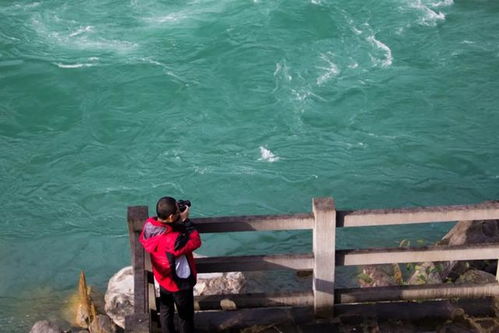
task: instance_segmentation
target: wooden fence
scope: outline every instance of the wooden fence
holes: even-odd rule
[[[379,248],[343,250],[335,250],[335,232],[337,227],[356,227],[472,220],[470,221],[499,219],[499,200],[472,205],[448,206],[396,209],[336,211],[333,198],[315,198],[312,203],[312,213],[306,214],[262,216],[235,216],[192,219],[201,233],[313,229],[313,253],[300,254],[211,257],[196,259],[199,273],[290,269],[302,271],[313,271],[313,287],[311,291],[293,293],[201,296],[195,299],[201,310],[220,309],[222,300],[229,298],[239,308],[286,306],[312,306],[316,316],[332,318],[337,304],[390,301],[429,300],[452,298],[476,298],[499,295],[499,283],[475,285],[455,285],[449,284],[342,289],[335,289],[335,267],[340,266],[471,260],[493,260],[499,258],[499,243],[465,245],[461,246],[431,246],[411,248]],[[148,215],[147,206],[128,207],[128,222],[134,272],[135,292],[134,314],[126,318],[126,332],[153,332],[156,321],[154,287],[149,258],[138,242],[138,236]],[[499,281],[499,267],[497,277]]]

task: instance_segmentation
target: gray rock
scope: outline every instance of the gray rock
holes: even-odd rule
[[[471,269],[462,274],[455,282],[457,284],[479,284],[494,283],[496,282],[496,278],[494,275],[481,270]]]
[[[439,284],[443,282],[439,272],[442,271],[436,263],[430,262],[426,262],[415,266],[415,270],[411,277],[409,278],[408,283],[409,285],[432,284]]]
[[[115,333],[116,331],[116,327],[112,320],[109,317],[105,315],[97,315],[95,319],[92,322],[89,327],[89,332],[92,333]]]
[[[437,245],[452,245],[475,244],[499,242],[499,220],[478,220],[474,221],[459,221],[442,239]],[[443,280],[450,278],[452,281],[456,279],[472,266],[483,270],[486,267],[479,267],[488,264],[484,261],[476,262],[453,261],[444,264],[444,268],[442,271],[441,276]],[[495,267],[490,267],[487,269],[495,270]],[[495,265],[497,261],[495,259],[493,265]]]
[[[439,245],[454,245],[473,244],[495,242],[499,242],[499,220],[478,220],[474,221],[459,221],[442,239],[439,243]]]
[[[129,315],[133,314],[134,299],[133,288],[133,270],[131,266],[127,266],[115,274],[108,282],[108,288],[105,295],[105,312],[113,321],[118,326],[125,328],[125,317]],[[230,272],[226,273],[202,273],[197,275],[197,283],[194,288],[194,295],[234,294],[242,292],[245,288],[246,282],[245,276],[240,272]],[[156,295],[159,296],[159,287],[156,282]]]
[[[226,273],[206,273],[198,274],[197,279],[197,283],[194,288],[194,295],[197,296],[205,295],[226,294],[235,294],[239,293],[244,289],[246,282],[244,275],[240,272],[230,272]]]
[[[359,274],[358,278],[358,282],[361,288],[370,287],[393,286],[397,285],[394,276],[391,265],[369,265],[364,267],[363,265],[361,274]]]
[[[464,274],[471,267],[482,269],[495,270],[497,266],[492,267],[497,261],[496,259],[492,264],[485,261],[473,262],[460,261],[440,262],[428,262],[417,264],[415,271],[409,279],[407,284],[437,284],[446,281],[454,281]],[[468,244],[476,244],[494,242],[499,242],[499,220],[479,220],[475,221],[460,221],[435,245],[446,246],[454,246]],[[460,279],[463,281],[473,279],[471,275],[475,276],[481,273],[471,273],[466,278]]]
[[[30,331],[30,333],[63,333],[63,330],[55,324],[49,321],[45,320],[41,321],[36,322]]]
[[[125,327],[125,316],[133,314],[134,299],[133,296],[134,281],[133,276],[133,270],[131,266],[127,266],[112,276],[108,283],[108,288],[105,294],[105,312],[117,325],[123,328]]]
[[[242,272],[229,272],[225,273],[199,273],[197,276],[197,283],[194,287],[194,295],[197,296],[207,295],[224,294],[236,294],[242,292],[246,285],[246,279]],[[205,256],[194,253],[194,258],[203,258]]]
[[[446,321],[441,327],[437,328],[436,333],[470,333],[474,332],[478,333],[483,332],[480,326],[476,323],[474,319],[466,314],[462,308],[457,308],[451,315],[451,319]]]

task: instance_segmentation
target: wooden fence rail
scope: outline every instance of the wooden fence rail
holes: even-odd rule
[[[331,317],[336,304],[388,301],[424,300],[448,298],[476,298],[490,296],[499,296],[499,284],[495,283],[483,285],[432,285],[373,288],[335,289],[335,267],[341,266],[446,261],[499,259],[499,243],[452,246],[432,246],[412,248],[382,248],[335,250],[335,232],[337,227],[352,227],[473,220],[486,220],[499,219],[499,200],[472,205],[427,207],[417,208],[345,211],[336,211],[333,198],[319,198],[312,201],[312,214],[275,215],[269,216],[236,216],[201,218],[192,219],[199,231],[203,233],[237,232],[279,230],[299,230],[308,229],[313,231],[313,253],[297,254],[210,257],[196,259],[199,273],[268,270],[279,270],[283,269],[313,271],[313,287],[311,291],[294,293],[225,295],[202,296],[195,299],[200,310],[219,309],[222,300],[230,299],[239,308],[286,306],[312,306],[316,316]],[[155,323],[150,317],[155,315],[155,293],[149,258],[138,241],[138,236],[148,215],[147,206],[128,207],[128,222],[134,272],[135,294],[134,315],[126,317],[126,332],[150,332]]]

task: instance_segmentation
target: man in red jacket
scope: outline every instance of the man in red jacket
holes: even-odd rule
[[[156,209],[157,216],[148,218],[145,224],[139,239],[146,251],[150,253],[154,276],[160,286],[160,321],[162,333],[175,333],[173,318],[175,303],[180,320],[180,333],[194,332],[194,311],[193,288],[196,283],[196,268],[192,252],[201,246],[201,240],[198,232],[189,219],[189,207],[185,206],[184,210],[179,209],[178,202],[172,197],[163,197],[157,202]]]

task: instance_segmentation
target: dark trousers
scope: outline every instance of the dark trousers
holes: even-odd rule
[[[179,332],[184,333],[190,333],[194,332],[194,307],[193,288],[176,292],[170,292],[160,286],[160,292],[159,305],[160,315],[161,333],[172,333],[176,332],[174,328],[174,304],[176,305],[179,319]]]

